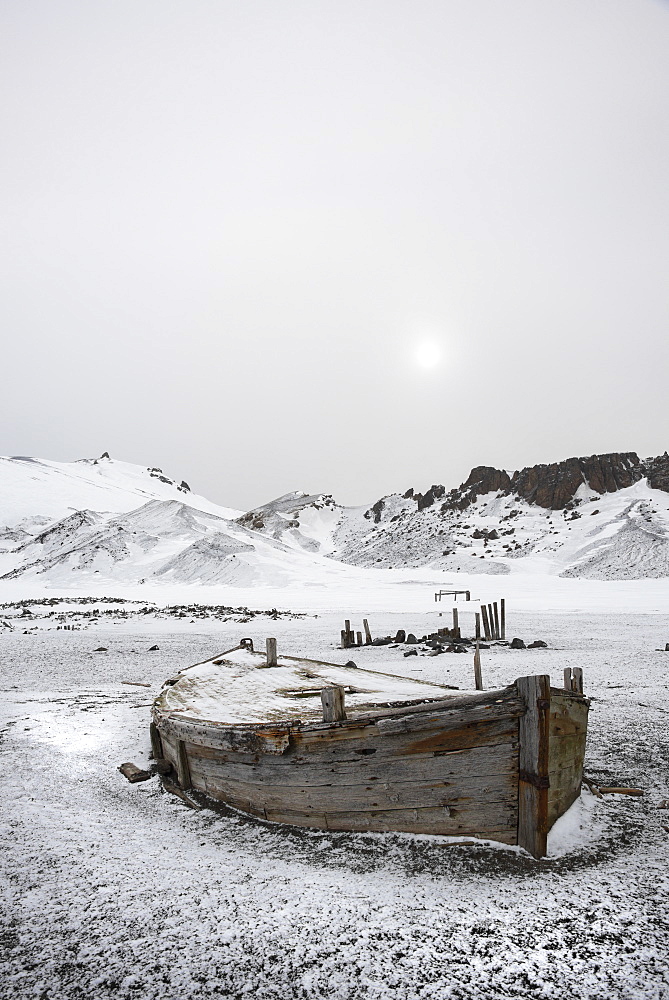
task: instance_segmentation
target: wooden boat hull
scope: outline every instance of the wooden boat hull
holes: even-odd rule
[[[548,677],[520,678],[514,685],[499,691],[419,705],[405,705],[334,723],[288,721],[269,725],[228,726],[166,715],[154,708],[153,753],[171,762],[182,788],[193,788],[240,810],[269,821],[326,830],[400,832],[480,838],[521,845],[537,857],[545,854],[547,831],[580,794],[589,702],[582,695],[550,687]]]

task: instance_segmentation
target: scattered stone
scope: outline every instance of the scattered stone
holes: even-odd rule
[[[108,651],[107,648],[108,647],[99,646],[101,647],[98,647],[93,651],[98,652]]]
[[[403,653],[404,658],[405,657],[416,656],[418,655],[418,651],[414,648],[413,648]]]
[[[414,644],[418,641],[416,637],[413,633],[409,633],[406,637],[406,640],[405,640],[407,644]]]
[[[510,648],[515,649],[525,649],[526,646],[523,640],[519,638],[513,638],[510,645]]]
[[[539,648],[547,648],[547,643],[542,640],[536,640],[527,646],[528,649]]]
[[[399,629],[396,634],[394,642],[401,643],[405,642],[406,636],[405,630]]]
[[[394,640],[389,636],[384,637],[378,637],[372,640],[372,645],[377,646],[381,646],[388,645]]]
[[[156,644],[152,645],[154,646],[149,647],[149,650],[147,651],[157,651],[159,650],[159,646]]]
[[[345,664],[345,668],[350,668],[357,669],[357,665],[354,661],[350,660]]]

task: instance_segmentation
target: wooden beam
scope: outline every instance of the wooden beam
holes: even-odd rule
[[[176,745],[176,764],[178,784],[182,790],[189,790],[192,786],[190,771],[185,742],[181,740],[177,740]]]
[[[453,630],[454,638],[460,638],[460,633],[458,616],[458,612],[457,608],[453,608],[452,612],[453,624]]]
[[[565,667],[563,670],[563,686],[565,690],[570,691],[572,690],[572,671],[571,667]]]
[[[500,638],[500,625],[498,609],[498,603],[494,601],[493,605],[494,621],[494,627],[495,637],[498,641]]]
[[[363,624],[365,635],[365,644],[372,644],[372,637],[371,633],[367,619],[363,619]]]
[[[483,690],[481,667],[479,643],[477,639],[474,654],[474,670],[475,686],[476,690]]]
[[[484,636],[485,640],[488,641],[491,639],[491,635],[487,609],[485,605],[481,605],[481,613],[483,622]]]
[[[475,613],[475,637],[477,640],[481,638],[481,618],[480,613]]]
[[[164,755],[159,729],[154,722],[151,722],[149,727],[151,746],[151,754],[154,760],[162,759]]]
[[[503,597],[500,601],[500,638],[505,641],[506,633],[506,621],[505,604],[505,600]]]
[[[573,680],[572,684],[572,688],[575,692],[579,694],[583,694],[583,672],[582,668],[578,667],[574,667],[572,672]]]
[[[337,685],[321,689],[321,698],[323,709],[323,721],[328,722],[342,721],[346,719],[345,704],[345,690],[343,686]]]
[[[528,708],[519,721],[519,778],[518,801],[518,844],[537,859],[546,856],[548,825],[548,789],[550,679],[548,675],[521,677],[515,682],[518,692]]]
[[[493,607],[491,602],[487,606],[489,620],[490,634],[491,639],[493,640],[497,638],[494,626]]]
[[[276,638],[266,638],[267,660],[267,667],[277,667],[277,642]]]
[[[362,632],[358,631],[356,634],[357,642],[357,646],[361,646],[363,645]]]

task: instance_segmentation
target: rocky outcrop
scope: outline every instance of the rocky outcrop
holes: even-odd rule
[[[571,458],[559,463],[529,467],[515,473],[512,479],[512,491],[528,502],[547,509],[564,509],[573,499],[580,486],[584,484],[594,491],[601,494],[613,492],[628,487],[643,477],[644,470],[636,453],[614,453],[580,458]]]
[[[642,464],[636,452],[625,453],[615,453],[568,459],[558,463],[535,465],[509,475],[506,471],[484,466],[474,468],[465,483],[447,495],[441,510],[454,509],[463,510],[481,495],[494,492],[510,495],[514,494],[528,502],[547,509],[565,509],[573,500],[580,486],[584,485],[600,494],[614,492],[632,485],[648,474],[650,485],[669,492],[669,455]]]
[[[666,451],[663,455],[649,460],[645,464],[645,473],[648,478],[648,483],[651,488],[658,489],[663,491],[669,493],[669,456]]]
[[[512,492],[511,479],[506,471],[486,466],[480,466],[472,469],[468,478],[459,488],[450,491],[442,507],[442,511],[449,509],[456,509],[463,510],[470,504],[475,501],[478,496],[492,492],[502,491],[505,496]]]

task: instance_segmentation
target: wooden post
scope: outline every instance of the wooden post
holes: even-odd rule
[[[546,855],[548,824],[548,790],[549,786],[548,769],[550,690],[550,677],[545,675],[518,678],[516,684],[519,694],[526,704],[526,713],[519,719],[519,781],[518,804],[518,844],[537,859]]]
[[[276,638],[267,638],[266,642],[267,656],[267,667],[277,667],[277,642]]]
[[[454,638],[460,638],[460,632],[459,625],[458,612],[457,608],[453,608],[452,614],[453,618],[453,632]]]
[[[347,646],[347,634],[345,630],[341,630],[341,648],[346,650]]]
[[[164,755],[160,733],[158,728],[154,722],[151,722],[149,727],[151,746],[151,755],[155,761],[164,758]]]
[[[494,618],[494,627],[495,637],[498,641],[500,638],[500,626],[498,608],[498,603],[494,602],[493,606]]]
[[[505,604],[505,600],[503,597],[500,601],[500,638],[505,641],[506,633],[506,627]]]
[[[466,601],[470,601],[471,598],[469,589],[465,592],[466,594]]]
[[[371,633],[367,619],[363,619],[363,625],[365,633],[365,644],[372,644],[372,638]]]
[[[480,613],[475,613],[475,638],[480,641],[481,635],[481,617]]]
[[[573,678],[572,683],[572,690],[579,694],[583,695],[583,670],[579,667],[574,667],[572,673]]]
[[[335,685],[321,690],[321,698],[323,709],[323,721],[328,722],[342,721],[346,719],[345,704],[345,690],[343,686]]]
[[[185,742],[181,740],[177,740],[176,766],[178,783],[182,790],[189,790],[192,786],[189,764],[186,751]]]
[[[493,607],[491,602],[487,606],[489,620],[490,632],[491,639],[494,640],[496,637],[494,626]]]
[[[491,637],[490,628],[488,618],[488,614],[487,609],[485,605],[481,605],[481,613],[483,622],[484,636],[485,640],[489,641]]]
[[[358,631],[356,634],[357,642],[357,646],[362,646],[363,644],[362,636],[362,632]]]
[[[483,690],[483,689],[480,654],[479,646],[479,642],[477,639],[474,655],[474,670],[475,686],[476,690]]]
[[[564,677],[563,685],[564,689],[568,691],[572,691],[572,672],[571,667],[565,667],[563,671],[563,679]]]

